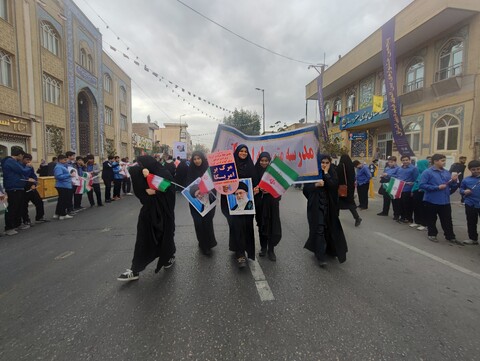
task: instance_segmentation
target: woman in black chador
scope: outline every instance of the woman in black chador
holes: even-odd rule
[[[228,207],[227,196],[221,195],[221,206],[222,212],[227,219],[229,226],[229,249],[235,253],[239,269],[246,267],[247,260],[245,256],[245,251],[250,259],[255,260],[255,246],[253,221],[254,215],[236,215],[230,216]],[[255,167],[246,145],[242,144],[237,146],[234,153],[235,162],[238,174],[238,178],[251,178],[254,186],[256,186],[257,182]]]
[[[278,244],[281,238],[282,234],[279,209],[279,202],[281,198],[275,198],[267,192],[259,188],[259,192],[255,196],[255,204],[256,212],[255,216],[258,226],[261,249],[259,256],[263,258],[266,254],[271,261],[276,261],[276,256],[273,248]],[[269,164],[271,160],[271,155],[267,152],[262,152],[259,157],[255,165],[258,178],[260,180]]]
[[[357,207],[354,199],[355,185],[355,169],[353,163],[351,159],[348,155],[344,154],[340,157],[339,163],[336,168],[338,180],[339,185],[347,185],[347,197],[339,197],[339,208],[343,210],[348,209],[352,215],[355,220],[355,226],[358,227],[361,223],[362,220],[359,215],[356,209]]]
[[[166,179],[172,181],[173,179],[170,173],[158,162],[152,156],[140,156],[137,159],[138,166],[134,166],[129,169],[135,196],[139,199],[142,205],[138,218],[137,227],[137,234],[133,258],[131,268],[117,278],[120,281],[125,281],[138,280],[140,272],[144,270],[148,264],[152,262],[158,257],[157,267],[154,272],[158,272],[162,267],[167,268],[171,267],[175,260],[175,252],[176,250],[174,241],[175,221],[174,215],[175,199],[175,192],[172,185],[164,192],[157,191],[150,189],[143,173],[144,168],[148,170],[148,172]]]
[[[331,158],[326,155],[321,156],[322,180],[315,183],[308,183],[304,185],[303,193],[307,200],[307,215],[309,226],[309,237],[304,247],[314,253],[321,267],[326,267],[326,254],[337,257],[340,263],[345,262],[348,249],[344,233],[339,219],[338,198],[338,181],[336,173],[331,165]]]
[[[199,246],[202,252],[206,255],[211,255],[211,248],[215,247],[217,243],[214,232],[213,224],[213,220],[215,213],[215,208],[209,211],[203,218],[194,207],[190,203],[190,211],[194,222],[195,230]],[[199,151],[194,151],[192,155],[187,175],[187,184],[190,184],[198,178],[202,176],[208,168],[208,162],[204,154]],[[190,187],[194,192],[193,196],[195,197],[195,193],[199,191],[198,187]],[[209,199],[210,203],[213,199]],[[215,190],[210,192],[216,192]]]

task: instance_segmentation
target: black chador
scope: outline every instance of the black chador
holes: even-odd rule
[[[217,243],[214,232],[213,221],[215,213],[215,208],[214,208],[202,217],[194,207],[190,204],[190,210],[194,223],[198,244],[202,252],[207,255],[211,254],[211,248],[215,247]],[[195,180],[203,175],[208,168],[208,162],[205,156],[202,152],[196,151],[192,153],[187,175],[187,185],[191,184]],[[213,197],[209,196],[210,202],[213,201]],[[212,190],[213,194],[217,194],[215,190]]]
[[[135,275],[144,270],[148,264],[152,262],[158,257],[157,266],[155,272],[158,272],[174,255],[176,250],[174,241],[175,223],[174,213],[175,201],[175,194],[173,184],[164,192],[157,191],[154,195],[148,195],[146,191],[149,187],[142,171],[145,167],[150,173],[172,181],[173,179],[170,173],[158,162],[152,156],[139,156],[137,160],[138,165],[129,169],[135,196],[139,199],[142,205],[138,218],[137,227],[137,234],[134,253],[131,269]]]

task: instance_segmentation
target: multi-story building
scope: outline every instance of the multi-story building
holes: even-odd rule
[[[159,145],[169,145],[169,154],[173,156],[173,146],[175,142],[183,142],[186,144],[186,148],[187,154],[191,154],[193,150],[193,146],[191,136],[187,130],[189,124],[185,123],[164,123],[164,128],[160,128],[155,131],[155,143]]]
[[[395,16],[395,30],[397,90],[400,99],[402,124],[410,146],[419,159],[435,153],[445,154],[449,163],[457,160],[460,155],[465,155],[471,160],[480,156],[480,83],[478,79],[480,71],[480,2],[476,0],[416,0]],[[392,137],[390,122],[385,102],[381,113],[372,113],[372,96],[386,94],[382,63],[382,29],[379,29],[323,72],[323,89],[325,104],[325,113],[331,136],[342,137],[345,146],[351,150],[351,155],[356,158],[370,158],[377,153],[383,158],[392,155],[399,155]],[[317,79],[306,85],[306,99],[318,99]],[[340,124],[331,125],[332,111],[339,112]],[[356,133],[364,133],[365,139],[361,137],[350,137]]]
[[[154,142],[155,136],[155,131],[159,129],[159,125],[155,122],[151,122],[149,117],[147,123],[132,123],[132,143],[135,157],[141,155],[145,153],[152,153],[153,149]]]
[[[131,157],[131,79],[102,50],[102,35],[99,31],[71,0],[0,0],[0,158],[9,155],[12,147],[20,147],[33,155],[34,164],[43,159],[49,159],[61,152],[72,150],[81,155],[94,154],[98,160],[113,150]]]

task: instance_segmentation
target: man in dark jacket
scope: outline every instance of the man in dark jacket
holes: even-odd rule
[[[457,173],[458,175],[458,182],[460,185],[463,180],[466,167],[466,163],[467,157],[465,156],[460,156],[459,158],[459,162],[456,162],[452,164],[449,171],[452,175],[452,173]],[[464,195],[462,195],[461,198],[461,204],[464,205]]]
[[[107,160],[103,162],[102,177],[102,179],[105,185],[105,203],[110,203],[111,201],[111,193],[112,183],[114,178],[114,174],[112,165],[114,157],[114,156],[109,155]]]
[[[48,163],[48,167],[47,176],[54,176],[54,171],[55,167],[57,164],[57,157],[53,157],[52,160],[52,162]]]
[[[5,213],[5,235],[14,235],[18,233],[14,228],[25,229],[29,228],[29,226],[21,225],[22,207],[24,203],[25,189],[26,182],[30,181],[34,182],[35,180],[31,178],[27,178],[30,173],[29,167],[24,167],[21,162],[25,153],[21,148],[14,148],[11,152],[11,156],[2,159],[1,163],[4,177],[3,184],[8,197],[8,207]]]
[[[29,216],[28,207],[30,201],[35,205],[36,211],[36,223],[40,223],[49,222],[44,217],[44,206],[43,201],[40,196],[37,190],[37,182],[38,178],[31,166],[32,158],[32,154],[25,154],[22,161],[24,166],[31,171],[27,177],[35,180],[35,182],[26,182],[25,188],[25,192],[24,203],[22,211],[22,216],[23,224],[25,225],[32,226],[31,221]]]

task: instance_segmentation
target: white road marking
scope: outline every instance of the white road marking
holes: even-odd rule
[[[256,288],[262,302],[267,301],[271,301],[275,300],[272,292],[266,279],[262,269],[257,259],[253,261],[249,259],[248,262],[249,268],[255,281]],[[259,245],[259,240],[256,232],[255,231],[256,248],[258,249]]]
[[[55,261],[56,260],[64,259],[74,254],[76,252],[70,251],[66,251],[55,257]]]
[[[474,272],[470,270],[463,267],[457,265],[444,259],[434,255],[415,247],[394,238],[382,233],[378,232],[374,232],[374,233],[391,241],[413,251],[445,265],[458,271],[471,276],[480,280],[480,274]]]
[[[109,227],[107,227],[101,230],[99,231],[102,232],[108,232],[112,229]]]

